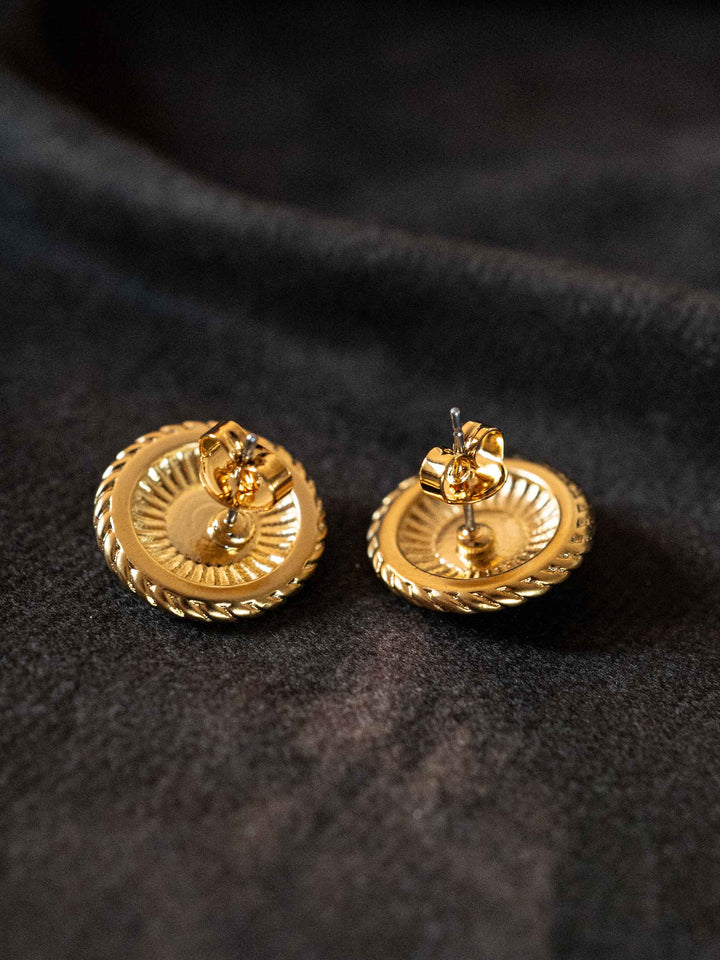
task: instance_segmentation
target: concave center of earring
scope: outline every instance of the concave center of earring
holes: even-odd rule
[[[474,529],[469,530],[464,523],[458,527],[457,534],[458,553],[461,559],[473,564],[481,564],[489,559],[495,554],[496,542],[495,534],[491,527],[483,523],[477,523]]]
[[[187,487],[178,493],[166,507],[164,523],[167,539],[178,554],[195,562],[211,566],[226,566],[235,562],[253,549],[257,539],[257,527],[252,515],[245,512],[239,512],[233,522],[228,522],[228,509],[221,509],[200,484]]]
[[[239,513],[234,509],[219,512],[207,527],[207,534],[213,543],[229,552],[236,551],[244,546],[253,536],[255,525],[250,515],[246,513]]]

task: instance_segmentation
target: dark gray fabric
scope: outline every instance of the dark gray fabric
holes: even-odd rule
[[[710,11],[560,20],[454,10],[340,5],[270,16],[221,5],[15,5],[3,33],[8,66],[0,76],[1,457],[3,873],[0,923],[6,956],[22,958],[707,958],[720,956],[720,297],[700,284],[716,285],[718,16]],[[214,628],[177,621],[148,608],[112,579],[93,540],[92,497],[102,470],[120,448],[148,429],[187,418],[233,417],[289,447],[315,478],[328,510],[328,547],[315,576],[293,602],[257,622]],[[449,407],[501,426],[513,451],[557,466],[577,481],[597,508],[597,545],[566,584],[515,612],[465,619],[423,612],[390,595],[365,559],[369,516],[384,495],[446,434]],[[572,168],[588,174],[568,196],[564,116],[575,138]],[[622,118],[596,168],[601,127]],[[454,84],[476,92],[446,115]],[[329,174],[356,158],[339,187]],[[484,105],[494,104],[494,127],[482,127]]]

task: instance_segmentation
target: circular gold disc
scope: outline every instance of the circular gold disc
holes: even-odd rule
[[[420,606],[450,612],[473,613],[517,605],[548,590],[553,584],[563,581],[591,547],[593,528],[592,514],[582,491],[563,475],[546,466],[517,459],[504,460],[509,476],[496,495],[475,505],[476,523],[487,525],[494,535],[493,548],[479,560],[470,560],[463,556],[456,535],[463,521],[462,508],[424,494],[416,477],[408,478],[383,500],[368,529],[368,554],[377,573],[394,592]]]
[[[283,460],[293,475],[293,489],[270,510],[241,516],[242,536],[222,544],[212,534],[212,524],[219,514],[219,507],[202,486],[199,475],[199,438],[214,422],[189,422],[164,427],[144,436],[121,452],[105,472],[95,499],[95,530],[109,566],[122,582],[152,605],[161,607],[178,616],[208,621],[228,620],[257,615],[281,603],[297,590],[312,572],[323,550],[325,532],[324,511],[312,480],[285,449],[259,437],[259,441]]]

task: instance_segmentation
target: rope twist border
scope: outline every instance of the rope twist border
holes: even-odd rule
[[[295,593],[313,572],[323,551],[326,533],[325,512],[314,483],[307,475],[303,466],[282,447],[276,447],[290,458],[293,469],[309,486],[317,511],[317,535],[313,550],[304,563],[300,573],[283,588],[241,601],[212,602],[183,597],[172,591],[165,589],[140,572],[129,560],[115,532],[112,517],[114,487],[120,473],[140,449],[162,437],[190,429],[205,430],[215,422],[184,421],[180,424],[167,425],[143,435],[121,451],[105,471],[95,495],[93,520],[96,537],[108,566],[126,587],[155,607],[163,609],[179,617],[208,622],[227,622],[259,615],[279,605]]]
[[[484,591],[459,591],[422,588],[397,572],[384,557],[380,548],[379,533],[382,522],[394,501],[417,480],[410,476],[385,497],[373,515],[367,534],[368,546],[367,553],[376,573],[393,592],[419,606],[442,612],[468,614],[497,611],[506,607],[518,606],[530,598],[542,595],[552,586],[565,580],[582,562],[585,553],[591,548],[594,531],[594,519],[592,511],[581,489],[560,472],[551,467],[546,467],[563,482],[572,494],[577,512],[577,523],[574,531],[550,562],[532,576],[519,579],[503,586]]]

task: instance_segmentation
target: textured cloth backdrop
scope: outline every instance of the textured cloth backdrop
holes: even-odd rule
[[[4,957],[79,960],[278,960],[512,960],[720,958],[720,503],[718,478],[720,385],[720,15],[710,9],[604,10],[601,18],[341,3],[259,13],[237,4],[60,2],[6,3],[1,20],[0,135],[1,502],[3,865],[0,912]],[[122,589],[105,568],[90,525],[93,492],[106,463],[134,437],[165,422],[233,417],[282,443],[302,458],[327,503],[327,553],[303,593],[267,618],[230,627],[205,627],[159,614]],[[512,451],[558,466],[584,488],[598,512],[596,546],[579,572],[545,598],[497,615],[461,618],[420,611],[388,593],[365,560],[365,531],[373,508],[447,431],[450,404],[503,429]]]

